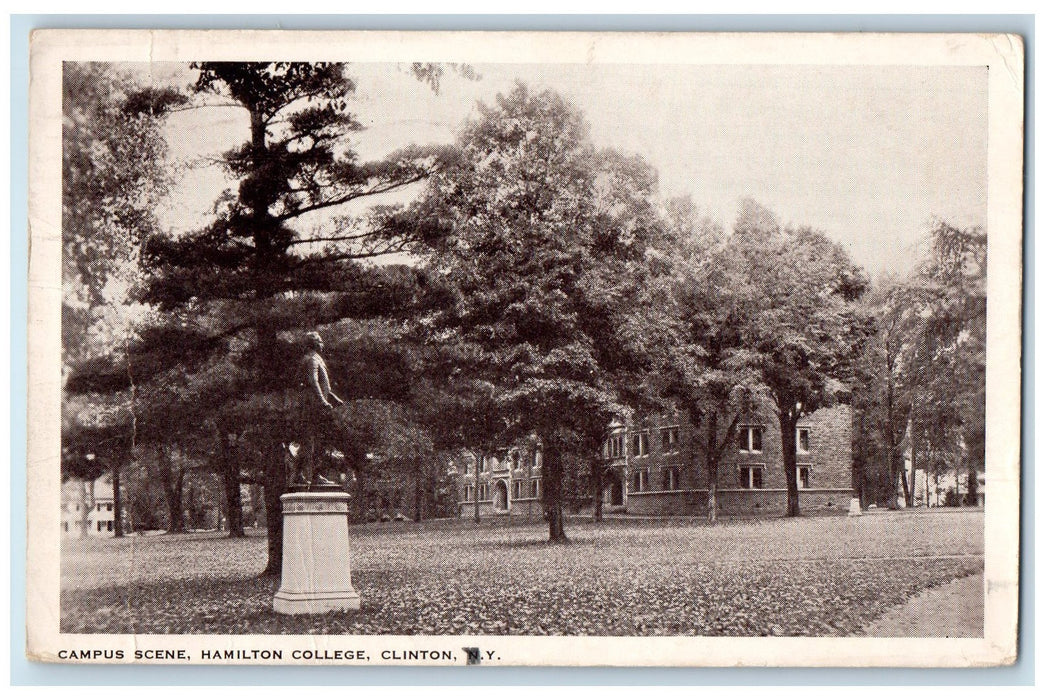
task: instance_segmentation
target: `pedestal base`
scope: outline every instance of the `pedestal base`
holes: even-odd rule
[[[273,607],[276,612],[284,614],[314,614],[337,610],[355,610],[360,608],[360,597],[352,586],[349,558],[348,519],[348,495],[342,491],[313,492],[287,493],[281,497],[284,522],[282,576],[280,589],[274,596]]]
[[[281,614],[293,615],[304,614],[320,614],[333,611],[358,610],[360,606],[360,596],[354,591],[341,593],[327,598],[314,593],[294,593],[284,592],[282,589],[274,595],[273,606],[274,611]]]
[[[860,499],[856,497],[851,498],[848,514],[851,517],[861,516],[862,514],[860,503]]]

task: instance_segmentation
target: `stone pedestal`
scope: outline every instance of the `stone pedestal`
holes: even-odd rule
[[[860,501],[860,497],[852,497],[850,503],[848,514],[851,518],[852,517],[862,516]]]
[[[348,494],[339,491],[326,491],[288,493],[281,497],[283,516],[283,547],[281,587],[274,597],[273,606],[276,612],[286,614],[313,614],[336,610],[355,610],[360,608],[360,598],[352,586],[349,558],[348,517]]]

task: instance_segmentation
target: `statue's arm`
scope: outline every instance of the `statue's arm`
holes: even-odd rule
[[[343,405],[344,401],[336,395],[333,391],[329,381],[329,376],[327,376],[326,387],[326,392],[330,401],[335,405]]]

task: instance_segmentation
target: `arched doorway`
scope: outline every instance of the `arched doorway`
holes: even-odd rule
[[[497,482],[494,487],[494,508],[497,510],[508,510],[508,489],[505,481],[502,480]]]

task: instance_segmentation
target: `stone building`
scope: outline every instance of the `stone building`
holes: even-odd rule
[[[543,494],[541,474],[542,456],[539,441],[529,440],[512,447],[500,449],[484,455],[467,454],[458,468],[458,492],[459,514],[462,518],[474,514],[477,495],[480,515],[541,515],[544,511],[540,500]]]
[[[702,435],[694,435],[686,413],[682,411],[629,425],[613,423],[603,449],[604,471],[603,502],[605,511],[644,515],[701,515],[706,513],[707,484]],[[718,493],[719,512],[724,515],[778,515],[786,511],[787,491],[778,421],[768,410],[741,421],[735,444],[726,450],[719,464]],[[796,431],[796,464],[800,508],[805,512],[847,511],[852,491],[852,412],[849,405],[840,404],[814,412],[799,421]],[[473,513],[478,494],[480,515],[540,515],[543,511],[541,500],[541,454],[539,442],[532,441],[481,457],[467,456],[458,473],[459,514],[465,518]]]
[[[620,509],[632,514],[665,515],[700,515],[706,513],[707,481],[702,430],[695,434],[684,411],[631,426],[614,425],[602,451],[607,466],[603,502],[610,510]],[[786,510],[787,496],[779,424],[769,411],[741,420],[734,445],[727,448],[719,463],[717,496],[720,514],[780,514]],[[799,488],[799,505],[804,511],[847,510],[852,490],[852,414],[850,406],[841,403],[801,418],[796,429],[796,475]]]

